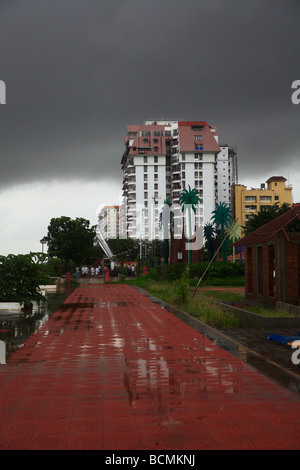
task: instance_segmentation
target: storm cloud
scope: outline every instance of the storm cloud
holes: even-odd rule
[[[0,107],[0,190],[24,184],[52,181],[80,180],[90,182],[113,180],[122,183],[120,163],[127,124],[137,124],[149,119],[175,119],[204,120],[217,126],[221,142],[237,147],[239,162],[239,179],[242,184],[247,177],[260,183],[270,176],[281,174],[285,177],[299,175],[299,158],[300,138],[299,129],[300,107],[293,104],[291,98],[293,80],[300,79],[299,60],[300,38],[299,22],[300,6],[298,0],[253,0],[249,2],[238,0],[188,0],[184,2],[175,0],[16,0],[3,1],[0,7],[0,79],[6,83],[6,105]]]

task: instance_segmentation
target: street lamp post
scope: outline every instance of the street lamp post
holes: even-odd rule
[[[44,253],[44,244],[48,243],[47,242],[47,238],[45,237],[43,237],[40,241],[40,242],[42,245],[42,253]]]

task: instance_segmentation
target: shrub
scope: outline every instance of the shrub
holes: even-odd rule
[[[188,292],[188,283],[186,279],[185,278],[181,278],[176,281],[175,282],[174,294],[175,300],[181,304],[185,303],[187,298]]]

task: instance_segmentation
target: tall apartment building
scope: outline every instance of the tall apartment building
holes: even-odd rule
[[[263,207],[269,207],[276,203],[280,205],[284,203],[292,204],[292,186],[286,184],[286,178],[279,176],[271,176],[266,182],[261,184],[260,188],[255,188],[247,189],[246,185],[238,184],[234,184],[232,188],[232,202],[231,200],[232,210],[235,218],[242,227],[252,214],[256,214]]]
[[[99,228],[105,240],[117,238],[119,235],[119,217],[120,207],[112,205],[105,205],[101,210],[98,217],[98,222]]]
[[[159,227],[159,214],[166,199],[170,200],[174,206],[179,206],[176,217],[180,217],[179,197],[182,191],[189,188],[197,188],[200,200],[196,214],[195,222],[202,226],[209,221],[217,202],[225,201],[230,204],[230,189],[232,184],[237,182],[237,163],[236,152],[227,145],[219,146],[216,126],[208,124],[204,121],[147,121],[141,125],[128,125],[125,140],[125,149],[121,162],[123,173],[123,193],[126,209],[123,215],[126,220],[125,227],[126,235],[134,238],[151,239],[160,238]]]

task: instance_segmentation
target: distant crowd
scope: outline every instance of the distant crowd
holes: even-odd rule
[[[87,265],[83,265],[81,268],[79,267],[76,268],[76,277],[97,277],[103,275],[104,275],[106,267],[101,265],[96,267],[92,266],[88,267]],[[125,271],[127,276],[134,276],[135,274],[135,266],[134,264],[130,265],[129,262],[125,268]],[[110,273],[112,273],[116,271],[115,267],[112,262],[111,270],[110,268]]]
[[[85,265],[81,267],[81,270],[78,266],[76,269],[76,273],[77,277],[80,277],[80,275],[83,277],[95,276],[99,276],[99,275],[104,273],[104,267],[102,266],[98,266],[94,267],[94,266],[89,267]]]

